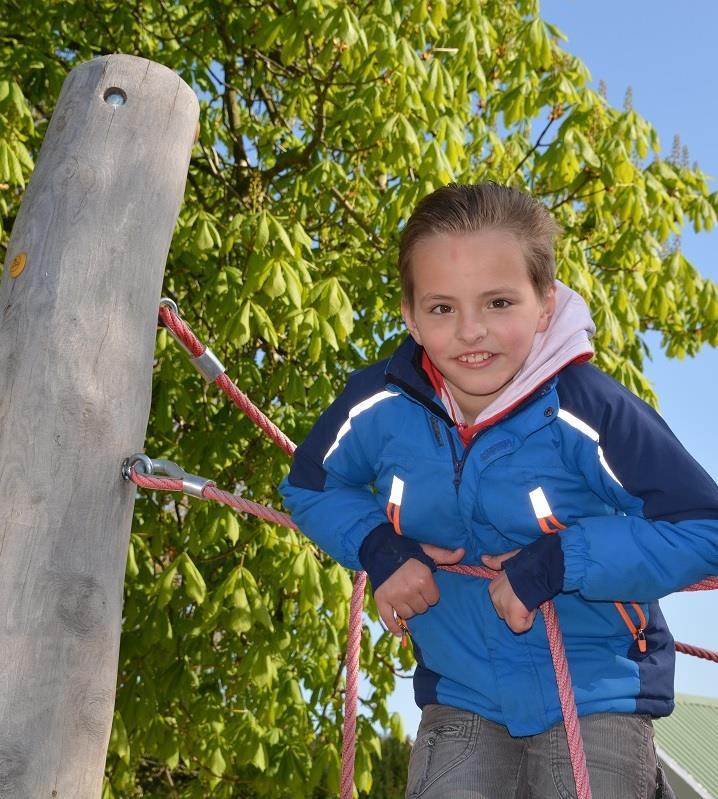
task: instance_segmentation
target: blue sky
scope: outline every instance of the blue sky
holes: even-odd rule
[[[621,107],[628,85],[633,90],[633,107],[654,125],[659,135],[664,156],[670,153],[675,133],[688,148],[691,162],[697,161],[705,173],[712,176],[711,189],[718,191],[718,150],[716,132],[718,125],[718,49],[714,38],[718,27],[718,4],[712,0],[692,0],[686,3],[664,0],[541,0],[541,17],[559,27],[569,38],[562,46],[582,59],[592,73],[594,87],[603,79],[607,85],[609,102]],[[679,361],[666,358],[660,353],[658,338],[649,339],[654,359],[645,366],[660,398],[661,413],[685,446],[713,477],[718,480],[718,444],[715,395],[718,391],[718,350],[704,348],[696,358]],[[661,603],[676,640],[718,650],[718,591],[675,595]],[[677,656],[676,691],[718,697],[718,665],[681,654]],[[718,228],[708,234],[683,234],[682,251],[701,273],[718,281]],[[413,701],[411,680],[401,680],[390,706],[402,715],[407,734],[414,736],[420,715]]]

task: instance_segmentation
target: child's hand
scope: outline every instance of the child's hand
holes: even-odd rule
[[[502,571],[490,584],[489,591],[492,601],[498,616],[503,619],[512,631],[516,633],[522,633],[527,631],[532,627],[536,614],[536,610],[529,611],[516,595],[506,574]],[[514,550],[500,555],[483,555],[481,559],[485,566],[493,570],[501,571],[503,562],[517,554],[521,550]]]
[[[430,568],[414,558],[410,558],[388,578],[384,581],[374,593],[375,602],[381,618],[388,629],[397,637],[401,637],[402,629],[394,615],[406,619],[423,612],[439,601],[439,591]],[[458,563],[464,555],[464,549],[450,550],[431,545],[421,544],[423,550],[439,565],[446,565]]]

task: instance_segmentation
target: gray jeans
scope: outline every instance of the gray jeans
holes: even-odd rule
[[[551,799],[575,799],[576,793],[563,724],[559,724],[539,735],[516,738],[511,737],[505,727],[469,712],[442,705],[428,705],[423,710],[421,722],[411,754],[406,799]],[[652,722],[648,716],[602,713],[581,718],[580,724],[588,766],[593,799],[654,799],[657,793],[669,799],[672,795],[667,785],[660,788],[661,781],[654,747]]]

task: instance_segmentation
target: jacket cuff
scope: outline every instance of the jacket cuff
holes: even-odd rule
[[[546,535],[524,548],[517,554],[503,563],[504,570],[515,594],[529,611],[535,609],[544,602],[552,598],[563,589],[564,573],[564,557],[560,537],[556,535]]]
[[[399,568],[412,557],[428,566],[432,571],[436,571],[436,565],[433,559],[426,555],[417,541],[395,533],[391,524],[385,523],[375,528],[363,541],[359,550],[359,560],[363,568],[367,573],[374,591]]]

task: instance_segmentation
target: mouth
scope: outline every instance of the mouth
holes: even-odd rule
[[[457,360],[461,363],[469,365],[473,365],[485,363],[495,357],[495,354],[489,352],[481,351],[479,352],[473,352],[467,353],[457,356],[456,360]]]

